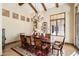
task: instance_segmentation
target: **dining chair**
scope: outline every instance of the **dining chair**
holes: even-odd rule
[[[35,53],[37,56],[41,56],[42,54],[42,45],[41,38],[35,37],[34,36],[35,48]]]
[[[42,46],[42,50],[45,56],[49,56],[48,55],[51,51],[51,47],[50,49],[51,45],[51,43],[49,42],[43,42]]]
[[[49,51],[50,47],[50,43],[44,42],[42,42],[41,38],[35,38],[35,44],[36,48],[34,49],[36,49],[35,54],[39,56],[47,56],[50,50]]]
[[[34,53],[35,49],[35,45],[31,44],[34,42],[32,40],[34,39],[30,36],[26,36],[26,40],[27,50],[31,52],[32,53]]]
[[[31,48],[31,36],[26,36],[26,49],[30,51],[31,50],[30,46]]]
[[[30,46],[31,44],[31,36],[26,36],[26,44],[27,42]]]
[[[62,42],[58,41],[55,41],[52,46],[52,53],[54,53],[53,50],[57,50],[57,56],[60,54],[62,56],[63,51],[62,51],[65,40],[65,36],[62,40]],[[59,54],[59,52],[60,52],[60,53]]]
[[[26,43],[25,34],[21,33],[23,34],[20,34],[21,46],[22,48],[26,48]]]
[[[35,37],[34,40],[36,48],[37,49],[41,49],[42,43],[40,38]]]

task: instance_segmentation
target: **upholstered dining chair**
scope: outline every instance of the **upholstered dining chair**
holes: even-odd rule
[[[35,47],[35,53],[37,56],[42,55],[41,49],[43,48],[41,47],[42,45],[41,39],[37,37],[34,37]]]
[[[49,56],[48,55],[51,51],[51,47],[50,49],[51,45],[51,43],[49,42],[43,42],[42,46],[42,50],[45,56]]]
[[[34,39],[30,37],[32,36],[26,36],[26,42],[27,50],[31,52],[32,54],[35,50],[34,47],[35,47],[32,43],[32,39]]]
[[[31,36],[26,36],[26,49],[30,51],[31,41]]]
[[[34,40],[36,48],[37,49],[41,49],[42,43],[40,38],[35,37]]]
[[[26,44],[27,42],[30,46],[31,44],[31,36],[26,36]]]
[[[35,38],[35,43],[36,49],[35,47],[36,51],[35,49],[35,54],[39,56],[47,56],[49,52],[50,47],[50,43],[44,42],[41,41],[41,38]]]
[[[25,34],[24,33],[20,33],[20,34],[21,46],[22,48],[26,48],[26,43]]]
[[[54,53],[53,50],[57,50],[57,56],[60,54],[62,56],[63,51],[62,51],[65,40],[65,36],[62,40],[62,42],[58,41],[57,42],[56,40],[52,46],[52,53]],[[60,52],[60,53],[59,54],[59,52]]]

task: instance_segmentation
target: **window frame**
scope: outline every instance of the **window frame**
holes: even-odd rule
[[[65,16],[66,18],[66,13],[64,12],[56,14],[53,15],[50,15],[50,34],[52,30],[51,29],[51,23],[52,21],[56,21],[56,27],[57,25],[57,21],[60,20],[64,20],[64,35],[58,35],[56,32],[56,35],[52,35],[51,33],[51,36],[56,36],[65,37],[65,33],[66,29],[65,31],[66,24],[65,21],[66,23]],[[64,17],[62,18],[55,19],[51,19],[52,16],[61,15],[59,14],[64,14]]]

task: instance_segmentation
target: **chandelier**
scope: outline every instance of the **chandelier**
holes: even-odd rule
[[[32,18],[32,21],[41,21],[44,17],[38,12],[36,14],[35,12],[35,14]],[[35,6],[37,10],[38,11],[38,7],[39,8],[37,3],[36,5],[35,3]]]

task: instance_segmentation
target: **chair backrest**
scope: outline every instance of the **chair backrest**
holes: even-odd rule
[[[25,35],[24,34],[20,34],[21,46],[24,46],[26,42]]]
[[[35,37],[31,36],[31,45],[35,45],[34,38]]]
[[[49,39],[50,39],[50,34],[45,34]]]
[[[54,36],[54,40],[56,41],[63,42],[63,38],[65,37],[62,36]]]
[[[65,37],[56,37],[56,40],[55,41],[61,42],[60,46],[62,50],[65,40]]]
[[[65,38],[64,36],[62,44],[64,44],[65,40]]]
[[[30,46],[31,44],[31,36],[26,36],[26,44],[27,42]]]
[[[36,47],[40,49],[41,49],[41,47],[42,43],[40,38],[36,38],[34,39],[35,45]]]
[[[65,37],[64,37],[62,42],[61,45],[61,49],[62,49],[65,42]]]
[[[21,43],[25,43],[26,39],[25,41],[25,35],[21,34],[20,35]]]

